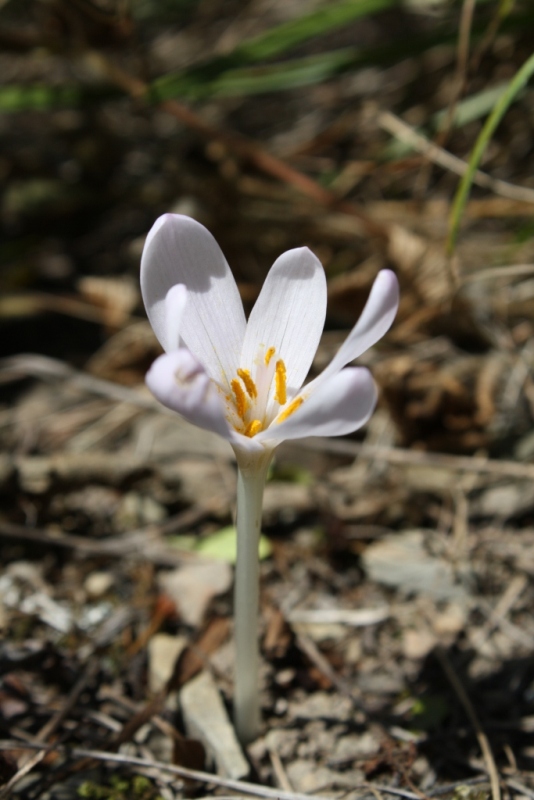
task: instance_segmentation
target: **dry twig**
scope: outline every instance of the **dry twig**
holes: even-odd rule
[[[455,174],[462,176],[466,173],[468,166],[466,162],[429,140],[391,112],[385,111],[378,116],[378,125],[398,139],[412,147],[434,163]],[[530,203],[534,203],[534,190],[512,184],[502,180],[494,178],[484,172],[477,170],[474,177],[473,182],[481,187],[486,188],[501,196],[514,200]]]
[[[500,781],[499,776],[489,741],[482,727],[472,703],[463,685],[455,671],[445,651],[441,647],[437,647],[436,652],[443,669],[474,728],[484,759],[490,780],[492,796],[493,800],[501,800]]]
[[[408,465],[444,469],[456,472],[478,473],[522,479],[534,479],[534,465],[529,463],[521,463],[513,461],[490,459],[474,456],[458,456],[441,453],[417,451],[399,448],[370,445],[348,440],[335,440],[312,437],[298,442],[299,446],[322,452],[358,457],[367,460],[385,461],[391,464],[404,466]]]
[[[0,750],[7,750],[26,749],[43,751],[44,753],[55,752],[61,753],[72,758],[80,758],[128,766],[154,769],[191,780],[226,788],[248,795],[276,800],[311,800],[308,795],[274,789],[243,781],[235,780],[197,770],[190,769],[147,759],[124,755],[114,754],[83,748],[58,745],[45,746],[28,742],[20,742],[16,740],[0,740]],[[327,800],[329,799],[314,794],[314,800]],[[414,800],[419,800],[416,794],[412,796]],[[399,794],[396,789],[392,794]],[[408,797],[406,793],[401,796]]]

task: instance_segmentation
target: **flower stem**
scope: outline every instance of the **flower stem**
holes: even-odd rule
[[[237,557],[235,579],[235,597],[234,604],[236,657],[235,668],[234,718],[237,735],[242,744],[247,744],[258,737],[260,722],[259,680],[259,646],[258,627],[259,605],[259,560],[258,551],[262,511],[263,492],[271,454],[265,453],[252,464],[241,464],[238,457],[237,510]]]

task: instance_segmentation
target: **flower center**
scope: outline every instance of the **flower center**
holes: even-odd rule
[[[303,397],[296,397],[288,402],[287,385],[287,370],[283,360],[274,358],[276,354],[276,348],[260,345],[257,356],[254,360],[254,378],[250,369],[240,368],[236,371],[237,376],[230,381],[231,393],[226,396],[229,413],[229,420],[236,430],[246,436],[251,438],[274,422],[278,424],[288,418],[303,402]]]

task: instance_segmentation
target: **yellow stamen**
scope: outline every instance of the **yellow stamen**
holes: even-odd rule
[[[267,365],[268,366],[272,358],[275,353],[275,348],[273,347],[269,347],[265,354],[264,361],[265,359],[265,365]]]
[[[252,378],[249,370],[245,369],[238,369],[237,372],[243,383],[250,398],[255,399],[258,393],[256,386]]]
[[[277,425],[287,419],[290,415],[302,405],[304,401],[302,397],[296,397],[282,412],[278,417],[276,421]]]
[[[262,424],[260,420],[255,419],[250,422],[246,427],[244,431],[244,435],[250,438],[254,437],[258,433],[262,430]]]
[[[280,405],[284,405],[287,401],[286,388],[286,368],[284,363],[281,359],[276,362],[275,384],[276,386],[275,399]]]
[[[241,385],[237,379],[233,379],[231,382],[231,386],[235,396],[236,406],[237,412],[240,418],[243,420],[248,407],[248,401],[244,391]]]

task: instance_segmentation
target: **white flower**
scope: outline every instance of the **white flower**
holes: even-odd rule
[[[303,385],[320,341],[326,313],[326,277],[321,263],[308,248],[293,249],[280,256],[270,270],[247,323],[237,286],[221,249],[207,229],[189,217],[167,214],[158,219],[148,234],[141,262],[141,288],[149,320],[166,354],[157,359],[147,374],[146,383],[157,399],[195,425],[215,432],[229,441],[239,456],[273,449],[280,441],[308,436],[337,436],[355,431],[368,421],[376,402],[376,388],[366,368],[346,367],[387,333],[398,308],[398,282],[393,272],[384,269],[377,276],[363,314],[327,368],[310,383]]]

